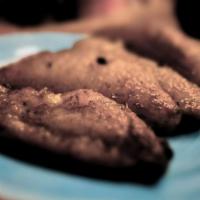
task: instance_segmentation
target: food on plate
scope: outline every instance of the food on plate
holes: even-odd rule
[[[56,93],[50,92],[47,88],[37,91],[31,88],[26,88],[19,90],[11,90],[1,86],[0,89],[0,119],[1,135],[21,140],[34,145],[60,153],[64,155],[69,156],[81,161],[109,167],[114,168],[133,168],[132,174],[137,173],[137,170],[141,171],[142,176],[150,182],[155,180],[163,174],[171,158],[172,153],[165,140],[158,138],[147,125],[125,106],[118,104],[114,101],[102,95],[91,90],[78,90],[66,93]]]
[[[64,50],[56,53],[48,52],[43,52],[23,59],[18,62],[9,65],[0,70],[0,83],[15,88],[21,88],[29,86],[39,90],[46,87],[55,92],[64,92],[79,89],[91,89],[100,93],[114,100],[119,103],[127,105],[133,111],[152,126],[164,127],[170,129],[179,126],[182,116],[187,115],[192,116],[199,119],[200,115],[200,89],[194,84],[190,82],[174,71],[166,66],[160,68],[155,62],[130,53],[124,49],[120,42],[113,42],[100,38],[88,38],[75,44],[73,48],[68,50]]]
[[[159,63],[169,64],[174,69],[191,81],[200,86],[200,58],[199,60],[200,45],[199,41],[190,37],[184,33],[180,26],[176,16],[175,9],[176,0],[135,0],[133,1],[129,1],[127,8],[113,14],[109,15],[102,14],[98,12],[99,17],[94,18],[92,15],[89,19],[90,13],[88,12],[88,18],[72,22],[65,23],[57,25],[50,25],[39,27],[38,30],[47,30],[71,32],[85,32],[91,34],[95,34],[111,38],[121,38],[132,50],[136,51],[145,56],[153,58]]]

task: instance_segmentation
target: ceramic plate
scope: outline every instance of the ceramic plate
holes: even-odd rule
[[[118,183],[94,179],[89,178],[49,169],[42,167],[29,164],[9,157],[0,153],[0,195],[11,198],[22,200],[134,200],[157,200],[200,200],[200,132],[195,132],[184,136],[173,138],[169,140],[171,146],[174,152],[174,157],[165,176],[159,181],[159,183],[151,187],[144,186],[133,183],[122,182]],[[36,33],[29,33],[27,34],[15,34],[0,37],[0,64],[3,65],[8,62],[12,62],[24,56],[44,50],[49,50],[56,51],[65,48],[69,48],[77,41],[85,35],[71,34],[45,33],[34,34]]]

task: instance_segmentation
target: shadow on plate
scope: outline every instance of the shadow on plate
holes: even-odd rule
[[[200,130],[200,120],[193,117],[187,115],[183,115],[182,119],[179,125],[173,130],[169,130],[161,128],[155,127],[153,128],[158,136],[165,137],[175,137],[183,135],[191,134],[199,130]]]
[[[134,167],[115,168],[111,167],[106,167],[84,162],[74,159],[68,156],[55,153],[44,149],[37,146],[31,145],[21,141],[3,136],[0,133],[0,153],[1,153],[15,159],[21,160],[21,161],[35,165],[45,168],[49,168],[49,169],[77,175],[102,180],[112,181],[119,182],[133,182],[146,185],[151,186],[157,183],[166,170],[159,166],[140,162],[140,164]],[[169,153],[169,157],[173,156],[172,155],[171,150]]]

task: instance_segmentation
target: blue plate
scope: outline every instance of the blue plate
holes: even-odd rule
[[[36,167],[10,158],[0,154],[0,195],[22,200],[107,200],[147,200],[157,200],[155,199],[164,200],[200,200],[200,133],[195,132],[188,135],[170,139],[170,144],[174,151],[175,155],[166,174],[157,185],[151,187],[147,187],[131,183],[117,183],[106,181],[91,179],[74,175],[48,170],[44,168]],[[85,37],[84,35],[72,34],[42,33],[36,34],[30,33],[28,34],[21,34],[4,36],[0,37],[0,63],[4,63],[12,61],[28,54],[43,50],[48,50],[57,51],[57,50],[70,47],[81,38]]]

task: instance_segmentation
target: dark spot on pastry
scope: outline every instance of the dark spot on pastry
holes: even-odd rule
[[[166,65],[166,63],[160,60],[160,61],[157,62],[158,66],[162,67]]]
[[[33,113],[34,114],[36,115],[40,113],[38,110],[34,110]]]
[[[97,63],[101,65],[106,65],[108,63],[106,59],[103,57],[98,57],[97,59]]]
[[[51,68],[53,65],[53,63],[51,62],[47,62],[47,66],[46,64],[47,68]]]
[[[12,86],[8,83],[4,83],[1,85],[9,89],[12,89]]]
[[[142,0],[140,1],[144,4],[148,4],[149,2],[149,0]]]
[[[28,114],[32,111],[29,109],[26,110],[27,114]]]
[[[27,104],[25,101],[23,102],[22,103],[23,106],[27,106]]]

